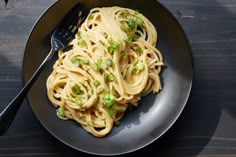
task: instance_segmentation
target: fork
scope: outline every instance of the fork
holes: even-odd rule
[[[29,80],[21,90],[16,96],[5,108],[0,114],[0,135],[3,135],[7,130],[11,124],[19,108],[22,103],[28,92],[31,88],[33,84],[43,70],[46,65],[50,60],[54,54],[60,50],[66,48],[69,43],[74,37],[76,33],[78,28],[81,24],[85,18],[86,11],[82,9],[81,5],[77,4],[69,11],[59,24],[53,33],[51,37],[51,49],[50,51],[38,68]]]

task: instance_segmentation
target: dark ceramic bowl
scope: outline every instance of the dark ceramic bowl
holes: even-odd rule
[[[140,11],[143,14],[154,24],[158,32],[159,37],[157,47],[162,53],[166,67],[161,75],[163,90],[157,95],[150,94],[141,100],[137,109],[126,114],[122,119],[119,127],[114,127],[111,133],[107,136],[103,138],[97,138],[86,132],[79,124],[72,121],[63,121],[57,118],[55,109],[50,103],[46,94],[46,80],[52,70],[52,66],[57,57],[56,55],[48,66],[44,70],[30,91],[27,97],[34,113],[45,128],[56,138],[67,145],[80,151],[92,154],[101,155],[115,155],[128,153],[143,148],[156,140],[170,128],[180,115],[184,107],[189,96],[192,84],[193,70],[191,51],[185,35],[181,27],[169,11],[158,2],[153,0],[64,0],[60,0],[51,6],[39,19],[33,28],[28,40],[25,50],[24,61],[23,65],[24,71],[24,81],[28,80],[50,50],[50,36],[53,30],[69,9],[79,2],[88,10],[95,7],[112,6],[116,6],[125,7]]]

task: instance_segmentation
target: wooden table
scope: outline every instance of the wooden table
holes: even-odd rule
[[[149,152],[152,156],[171,157],[236,157],[236,0],[160,0],[160,2],[170,10],[178,20],[186,33],[191,45],[194,63],[194,78],[192,91],[184,111],[171,129],[158,140],[152,144],[136,152],[125,155],[128,156],[135,156],[139,154],[145,155]],[[0,111],[4,108],[22,87],[22,63],[26,41],[32,27],[41,14],[51,5],[57,0],[0,0],[0,98],[1,102],[0,107]],[[19,156],[57,157],[90,156],[77,151],[63,144],[56,139],[44,129],[34,115],[28,103],[25,100],[18,113],[9,130],[5,135],[0,137],[0,156],[8,157]]]

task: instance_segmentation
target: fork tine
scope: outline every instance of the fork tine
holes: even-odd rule
[[[69,30],[69,27],[77,22],[79,17],[78,17],[80,9],[81,11],[82,9],[82,8],[80,4],[78,4],[74,6],[67,14],[62,20],[59,25],[57,29],[59,32],[63,32],[65,30]]]
[[[73,38],[77,31],[79,25],[84,21],[85,17],[84,15],[83,17],[83,11],[80,10],[78,13],[76,11],[76,16],[75,18],[73,15],[72,19],[74,17],[74,20],[72,21],[73,22],[68,25],[70,26],[66,26],[65,29],[63,29],[61,33],[63,34],[64,32],[63,38],[64,36],[67,40],[71,40],[71,38]],[[68,21],[72,22],[69,20],[68,20]]]
[[[71,30],[67,31],[64,35],[63,37],[64,37],[68,40],[69,40],[74,37],[74,35],[76,32],[78,28],[78,25],[73,25],[75,26],[72,26]]]
[[[77,30],[80,25],[84,20],[88,13],[84,7],[79,3],[73,7],[64,17],[61,21],[58,26],[53,33],[51,37],[52,52],[53,51],[57,51],[62,48],[66,46],[75,36],[75,34]]]

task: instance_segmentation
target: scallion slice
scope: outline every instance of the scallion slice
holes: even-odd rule
[[[113,73],[109,73],[108,75],[108,73],[104,73],[103,78],[104,76],[104,81],[107,82],[113,82],[115,79],[115,77]]]
[[[79,45],[82,47],[88,46],[87,45],[86,41],[82,39],[82,40],[79,41]]]
[[[100,41],[98,42],[104,46],[105,44],[102,40],[98,40]]]
[[[127,43],[131,43],[132,41],[132,37],[128,36],[127,35],[124,39],[125,42]]]
[[[115,41],[111,42],[110,46],[114,49],[115,49],[119,46],[119,42],[118,41]]]
[[[94,80],[93,83],[96,87],[100,85],[100,82],[98,80]]]
[[[113,106],[115,101],[115,97],[110,93],[106,94],[104,96],[104,94],[101,96],[104,104],[107,108],[112,108],[112,106]]]
[[[74,56],[71,60],[71,61],[74,65],[79,66],[80,64],[80,59],[75,57]]]
[[[115,81],[114,80],[115,78],[113,73],[109,73],[108,76],[108,78],[109,82]]]
[[[100,58],[92,67],[93,70],[95,71],[99,71],[101,69],[106,69],[107,67],[106,63],[104,63]]]
[[[131,30],[134,30],[135,28],[136,23],[134,19],[132,18],[130,18],[129,21],[129,23],[128,23]]]
[[[57,110],[57,115],[60,117],[65,117],[65,111],[63,107],[59,107]]]
[[[125,55],[126,54],[124,50],[123,49],[120,53],[120,57],[124,57]]]
[[[112,55],[114,54],[114,49],[113,48],[109,46],[108,48],[108,52]]]
[[[143,51],[142,50],[142,48],[140,47],[138,47],[134,50],[137,52]]]
[[[81,106],[82,105],[82,101],[81,98],[77,97],[76,96],[75,101],[76,105]]]
[[[106,82],[110,81],[108,79],[108,73],[104,73],[103,77],[105,82]]]
[[[96,64],[95,63],[92,67],[93,70],[95,71],[99,71],[100,69],[100,67]]]
[[[120,17],[127,18],[129,14],[129,11],[125,9],[123,10],[122,10],[120,15],[122,16]]]
[[[127,33],[128,31],[129,33],[129,24],[128,26],[127,22],[123,22],[120,26],[120,29],[123,31]]]
[[[141,17],[137,16],[135,19],[135,20],[137,24],[137,26],[142,27],[143,25],[143,19]]]
[[[116,111],[112,108],[106,108],[108,109],[108,113],[111,117],[115,112]]]
[[[71,89],[73,94],[77,95],[81,93],[80,86],[76,84],[77,85],[74,85]]]
[[[110,44],[109,48],[108,46],[108,51],[112,56],[114,53],[114,52],[119,45],[119,42],[117,41],[112,41]]]
[[[135,34],[133,34],[132,37],[132,39],[138,39],[139,37],[139,35]]]
[[[113,63],[112,59],[108,59],[107,61],[107,65],[110,67],[114,66],[113,65]]]

